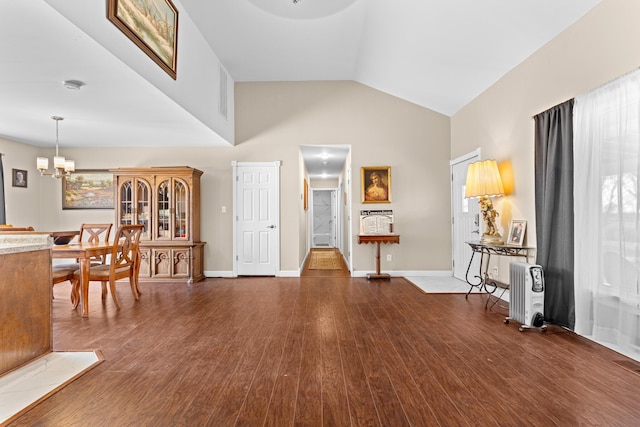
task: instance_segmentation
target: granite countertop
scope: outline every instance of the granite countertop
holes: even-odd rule
[[[23,233],[0,234],[0,255],[13,253],[26,252],[49,249],[53,246],[53,237],[48,233],[36,233],[30,232],[22,234]]]

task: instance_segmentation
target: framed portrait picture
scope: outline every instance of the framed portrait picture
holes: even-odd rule
[[[28,177],[27,174],[27,170],[13,169],[12,170],[12,186],[14,187],[18,187],[27,188],[27,181]]]
[[[177,67],[178,11],[170,0],[107,0],[107,18],[175,80]]]
[[[391,203],[391,168],[388,166],[378,166],[374,167],[361,167],[361,197],[362,203]]]
[[[517,219],[515,220],[511,220],[509,230],[507,242],[508,245],[522,246],[524,240],[524,236],[526,231],[526,227],[527,223],[526,220],[521,220]]]
[[[105,170],[79,170],[72,172],[70,176],[62,178],[62,209],[114,209],[114,185],[113,174]]]

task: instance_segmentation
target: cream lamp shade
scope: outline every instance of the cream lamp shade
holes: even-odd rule
[[[492,197],[493,196],[501,196],[505,194],[497,164],[495,160],[486,160],[472,163],[468,167],[466,181],[465,198],[474,198],[484,196]]]

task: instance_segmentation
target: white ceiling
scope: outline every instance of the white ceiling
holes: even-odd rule
[[[310,178],[317,178],[324,179],[337,178],[341,173],[346,159],[350,150],[350,146],[338,145],[327,146],[315,145],[304,145],[300,147],[300,151],[305,163]]]
[[[267,81],[353,80],[447,115],[452,115],[597,4],[599,0],[301,0],[296,5],[290,0],[181,0],[186,10],[236,82]]]
[[[175,0],[181,14],[187,14],[200,30],[235,82],[272,81],[353,80],[447,115],[452,115],[601,1],[595,0],[301,0],[295,5],[291,0]],[[177,141],[189,141],[190,146],[226,145],[225,141],[73,25],[43,1],[3,0],[0,4],[0,118],[0,136],[42,147],[52,147],[55,142],[55,122],[49,118],[55,114],[66,118],[60,125],[60,147],[175,146]],[[76,92],[62,87],[62,80],[75,79],[78,74],[91,83]]]

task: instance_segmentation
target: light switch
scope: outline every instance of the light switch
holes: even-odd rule
[[[221,209],[221,213],[226,213],[227,209],[226,210],[226,206],[222,206]]]

